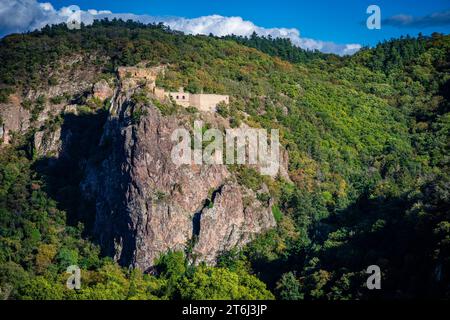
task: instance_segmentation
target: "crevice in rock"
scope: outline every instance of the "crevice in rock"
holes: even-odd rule
[[[199,236],[200,232],[200,223],[202,211],[203,209],[195,213],[192,219],[193,226],[192,231],[193,237],[196,238]]]
[[[192,228],[192,232],[194,241],[199,238],[200,232],[200,228],[201,216],[205,208],[212,208],[213,205],[216,199],[217,195],[221,193],[224,185],[221,185],[221,186],[212,192],[210,197],[205,200],[201,209],[194,213],[192,220],[193,227]]]

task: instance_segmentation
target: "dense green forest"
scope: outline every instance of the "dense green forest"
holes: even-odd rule
[[[293,45],[290,39],[286,38],[277,38],[258,36],[255,31],[250,37],[246,37],[233,35],[221,37],[222,39],[233,40],[240,44],[257,49],[272,56],[281,58],[290,62],[297,63],[304,63],[316,59],[325,58],[331,55],[324,54],[317,50],[313,51],[302,49]]]
[[[79,181],[75,175],[65,181],[39,169],[42,158],[37,160],[29,146],[29,136],[16,137],[14,144],[0,149],[0,296],[12,299],[342,299],[450,297],[450,199],[449,152],[450,122],[449,103],[450,81],[450,36],[441,34],[393,39],[346,57],[310,52],[294,47],[288,40],[261,38],[191,36],[170,30],[162,25],[150,25],[116,20],[102,21],[71,31],[60,25],[25,34],[8,35],[0,41],[0,102],[8,101],[9,94],[49,85],[48,71],[59,67],[60,59],[78,54],[89,55],[105,76],[113,75],[118,65],[134,65],[145,60],[147,65],[170,64],[169,69],[157,85],[172,89],[183,86],[189,91],[227,94],[232,97],[230,106],[219,109],[219,113],[237,123],[245,122],[251,126],[280,129],[281,144],[288,150],[290,182],[279,179],[268,182],[271,195],[276,201],[273,211],[278,223],[276,228],[262,235],[243,249],[224,253],[215,267],[191,265],[182,252],[170,252],[160,258],[152,275],[118,266],[111,258],[102,256],[90,235],[89,218],[75,214],[64,188],[54,188],[65,183],[73,190]],[[75,291],[66,288],[66,267],[75,263],[82,268],[83,288]],[[382,269],[382,290],[368,290],[365,286],[367,266],[377,264]],[[251,187],[263,179],[253,170],[242,168],[239,172],[240,182]],[[39,111],[39,101],[32,101],[28,107]],[[94,118],[103,121],[102,110]]]

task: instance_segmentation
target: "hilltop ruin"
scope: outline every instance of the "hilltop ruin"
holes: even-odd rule
[[[143,85],[159,100],[171,99],[177,104],[183,107],[194,107],[201,111],[208,112],[215,112],[218,104],[222,102],[229,105],[229,95],[207,94],[202,93],[198,94],[195,94],[187,92],[182,88],[175,92],[168,92],[162,88],[158,88],[156,85],[156,77],[160,74],[164,74],[165,70],[165,66],[158,66],[150,68],[132,67],[119,67],[118,70],[119,79],[122,81],[122,85],[126,88],[136,87],[138,85]]]

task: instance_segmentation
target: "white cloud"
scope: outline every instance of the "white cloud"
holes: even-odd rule
[[[91,24],[95,19],[110,18],[121,18],[125,20],[130,19],[146,23],[150,23],[161,22],[173,29],[190,34],[203,34],[207,35],[211,33],[217,36],[223,36],[232,34],[244,36],[248,36],[255,32],[259,35],[276,37],[289,38],[293,44],[302,48],[312,50],[316,49],[326,53],[335,53],[341,55],[352,54],[362,47],[358,44],[339,44],[308,38],[301,37],[298,29],[292,28],[269,28],[259,27],[250,21],[244,20],[240,17],[226,17],[218,15],[214,15],[206,16],[190,19],[179,17],[159,17],[147,15],[138,15],[126,13],[122,14],[116,14],[106,10],[99,10],[91,9],[86,11],[81,11],[81,20],[86,24]],[[57,11],[50,3],[39,3],[35,0],[2,0],[0,4],[0,36],[16,32],[28,31],[41,28],[48,24],[53,24],[66,22],[71,13],[68,7],[64,7]]]
[[[40,7],[45,11],[54,11],[54,9],[51,3],[40,3]]]
[[[90,9],[86,11],[88,12],[88,13],[92,15],[107,14],[112,14],[112,12],[108,10],[100,10]]]

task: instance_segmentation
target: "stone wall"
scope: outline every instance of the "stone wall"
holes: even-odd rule
[[[119,77],[122,79],[127,78],[134,78],[150,80],[156,80],[157,75],[162,72],[164,72],[164,68],[163,66],[160,66],[156,67],[149,68],[129,67],[119,67],[118,70]]]
[[[191,99],[191,98],[193,95],[188,92],[183,92],[185,91],[181,90],[178,92],[168,92],[167,91],[166,96],[172,98],[175,102],[177,104],[181,106],[186,107],[192,106]]]
[[[186,107],[192,106],[203,112],[216,112],[216,107],[220,102],[229,103],[229,96],[225,95],[209,94],[191,94],[180,89],[178,92],[170,92],[166,93],[166,96],[171,98],[179,105]]]
[[[229,104],[229,96],[225,95],[209,94],[194,94],[196,95],[191,95],[191,105],[195,107],[201,111],[211,112],[215,112],[216,110],[216,106],[221,102],[225,102],[223,103]]]

